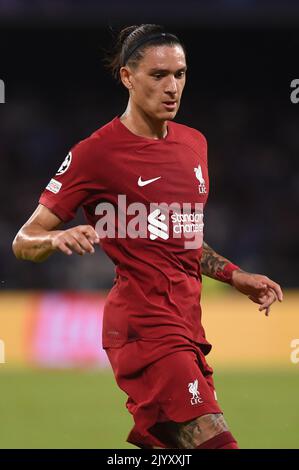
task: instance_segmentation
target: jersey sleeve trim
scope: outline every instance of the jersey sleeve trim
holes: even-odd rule
[[[58,204],[53,201],[51,201],[44,193],[39,199],[39,203],[44,206],[48,208],[50,210],[59,218],[64,222],[68,222],[74,218],[74,215],[67,211]]]

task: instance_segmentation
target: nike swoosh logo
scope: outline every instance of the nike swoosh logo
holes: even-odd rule
[[[141,177],[139,177],[138,182],[138,186],[142,187],[147,185],[161,178],[161,176],[148,180],[144,180],[144,182]]]

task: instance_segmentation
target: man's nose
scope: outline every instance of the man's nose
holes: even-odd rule
[[[168,79],[165,92],[172,93],[172,94],[176,93],[178,88],[177,87],[177,82],[175,77],[173,76],[169,76]]]

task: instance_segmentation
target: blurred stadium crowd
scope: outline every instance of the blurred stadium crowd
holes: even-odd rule
[[[217,251],[248,270],[267,274],[285,287],[298,287],[298,239],[299,165],[298,108],[289,101],[289,84],[293,77],[292,70],[282,69],[282,49],[275,47],[282,40],[273,33],[266,43],[260,42],[254,32],[240,47],[232,38],[225,40],[225,33],[215,36],[213,44],[205,41],[205,51],[198,62],[192,38],[198,38],[198,31],[191,30],[178,32],[184,38],[191,56],[190,79],[176,120],[201,130],[207,137],[209,146],[210,196],[205,215],[205,240]],[[11,251],[11,243],[17,231],[32,213],[38,202],[38,197],[72,146],[125,109],[126,95],[104,72],[98,57],[98,34],[79,29],[69,31],[48,31],[46,39],[35,34],[29,36],[19,29],[10,43],[10,56],[4,56],[3,80],[5,80],[7,101],[0,109],[0,138],[1,208],[0,227],[1,287],[7,289],[105,289],[111,286],[114,275],[113,265],[102,251],[93,256],[67,258],[57,254],[44,263],[36,265],[15,260]],[[34,53],[34,43],[41,39],[43,53]],[[74,223],[85,223],[80,214]],[[284,41],[289,44],[289,36],[285,32]],[[217,65],[213,54],[218,49]],[[17,55],[19,63],[12,65]],[[294,51],[297,43],[293,42]]]
[[[297,0],[213,0],[189,0],[186,6],[175,0],[154,0],[146,3],[135,0],[128,2],[121,0],[115,0],[107,2],[92,0],[0,0],[0,14],[5,18],[17,18],[26,19],[37,18],[41,20],[59,20],[63,18],[78,20],[87,19],[93,19],[100,23],[106,23],[107,19],[117,21],[121,18],[130,21],[138,15],[144,15],[148,17],[146,23],[153,14],[169,22],[186,20],[190,23],[194,23],[210,21],[218,23],[230,22],[234,20],[241,20],[247,22],[253,20],[257,23],[266,19],[278,22],[282,20],[294,22],[294,15],[298,19],[299,9]]]

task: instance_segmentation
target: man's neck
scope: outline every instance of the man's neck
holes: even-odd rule
[[[140,114],[139,112],[135,111],[128,105],[127,109],[120,118],[121,122],[134,134],[151,139],[164,139],[167,135],[167,121],[159,121],[153,122],[149,117],[144,114]]]

